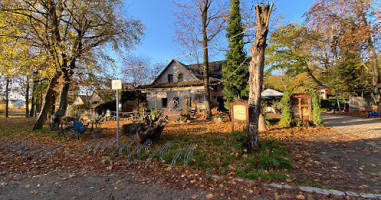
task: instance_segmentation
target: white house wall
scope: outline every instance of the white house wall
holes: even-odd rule
[[[172,101],[174,97],[179,97],[179,103],[178,110],[182,110],[184,106],[184,99],[188,98],[190,95],[192,103],[196,103],[197,109],[205,109],[205,98],[204,91],[202,86],[198,86],[200,87],[187,88],[183,89],[184,90],[179,89],[163,91],[147,91],[147,95],[148,107],[150,109],[164,110],[165,108],[162,107],[162,98],[167,98],[167,104],[169,107],[169,101]],[[215,91],[216,90],[211,90],[210,100],[211,100],[212,105],[217,105],[217,98],[218,96],[223,97],[222,88],[221,90]]]
[[[162,74],[157,81],[157,83],[168,83],[168,75],[171,74],[173,75],[173,82],[178,82],[178,74],[183,74],[183,81],[193,81],[198,80],[197,78],[177,62],[172,62],[166,69]]]
[[[174,97],[178,97],[179,99],[179,103],[178,110],[182,110],[182,109],[184,106],[184,99],[185,99],[190,96],[192,97],[192,93],[191,90],[174,90],[176,91],[157,92],[153,91],[151,92],[147,92],[148,107],[149,109],[153,109],[162,110],[166,108],[162,107],[162,98],[167,98],[167,105],[169,106],[170,103],[169,102],[173,100]]]
[[[217,97],[224,97],[224,95],[222,89],[222,88],[217,89],[219,90],[211,90],[210,93],[210,100],[211,104],[216,106],[217,104]]]

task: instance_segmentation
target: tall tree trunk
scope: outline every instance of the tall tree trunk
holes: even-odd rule
[[[370,45],[371,58],[372,59],[371,66],[373,73],[372,72],[373,78],[373,84],[374,86],[378,85],[381,81],[380,80],[379,72],[378,57],[375,49],[374,44],[371,37],[369,37],[368,41],[369,47]],[[375,91],[378,93],[378,90]]]
[[[208,11],[208,1],[206,1],[205,3],[204,1],[204,6],[202,14],[202,26],[203,42],[202,40],[203,46],[203,76],[205,95],[205,104],[206,114],[206,118],[209,119],[211,118],[211,113],[210,98],[209,79],[209,69],[208,50],[208,38],[206,30],[207,25]]]
[[[6,79],[6,86],[5,99],[6,103],[5,101],[6,105],[5,112],[5,117],[8,118],[9,116],[9,90],[10,80],[7,76]]]
[[[37,120],[34,125],[33,130],[42,129],[42,128],[44,124],[47,119],[49,113],[51,110],[53,104],[54,106],[55,95],[56,91],[54,90],[56,87],[58,83],[58,80],[60,76],[59,74],[55,74],[55,76],[51,79],[47,89],[46,93],[44,97],[43,104],[42,108]]]
[[[65,81],[61,89],[59,98],[59,107],[52,117],[52,122],[50,126],[52,132],[53,131],[57,131],[59,130],[59,126],[62,118],[66,113],[67,107],[68,102],[67,101],[68,92],[70,87],[70,77],[69,77],[67,72],[64,72],[65,76]]]
[[[43,96],[41,93],[37,102],[36,109],[36,114],[39,113],[41,113],[43,102]]]
[[[249,81],[250,88],[249,95],[249,149],[258,149],[258,123],[260,112],[260,106],[262,86],[263,81],[264,61],[266,42],[268,31],[268,26],[271,12],[273,5],[262,4],[255,7],[256,17],[257,15],[256,24],[257,28],[256,33],[256,37],[254,43],[251,48],[251,53],[252,59],[249,66],[249,72],[250,74]]]
[[[35,115],[37,115],[37,113],[41,113],[41,107],[43,104],[43,96],[44,95],[40,94],[38,99],[36,101],[36,110]]]
[[[318,86],[323,86],[323,85],[313,74],[308,66],[306,66],[306,69],[308,74]]]
[[[29,117],[33,117],[36,109],[35,107],[36,107],[35,101],[35,97],[32,96],[31,101],[31,108],[29,112]]]
[[[367,39],[368,47],[368,51],[370,55],[368,56],[372,59],[371,63],[373,83],[374,87],[375,86],[380,83],[379,68],[378,63],[378,59],[377,54],[375,49],[374,44],[371,33],[370,32]],[[362,20],[363,22],[366,27],[369,27],[368,23],[369,24],[364,12],[363,10],[361,14]]]
[[[29,92],[30,88],[29,83],[29,75],[27,75],[26,78],[26,86],[25,101],[26,106],[25,109],[25,117],[28,118],[29,118]]]
[[[29,115],[31,117],[33,117],[35,112],[36,112],[36,93],[35,95],[36,91],[36,82],[37,81],[33,80],[32,92],[31,105],[31,109]]]

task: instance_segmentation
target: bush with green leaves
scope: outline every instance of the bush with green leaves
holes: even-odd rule
[[[292,120],[291,111],[291,101],[290,103],[291,92],[289,91],[285,91],[283,96],[281,100],[281,119],[279,123],[279,125],[284,126],[290,126]]]
[[[323,121],[321,117],[321,111],[319,103],[319,98],[318,96],[313,89],[310,89],[309,92],[311,94],[312,98],[312,107],[313,105],[312,114],[312,121],[314,125],[320,125],[324,122]]]

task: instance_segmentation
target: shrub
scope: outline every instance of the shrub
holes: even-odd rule
[[[319,99],[318,96],[313,89],[310,89],[309,92],[312,96],[312,104],[313,108],[312,113],[312,120],[313,124],[318,125],[322,124],[323,121],[321,117],[321,111],[319,103]]]
[[[290,126],[292,118],[291,115],[291,105],[290,101],[291,93],[292,92],[286,91],[285,90],[284,95],[281,100],[281,119],[279,123],[279,125],[284,126]]]

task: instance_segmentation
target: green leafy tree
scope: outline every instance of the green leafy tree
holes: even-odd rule
[[[347,94],[347,95],[352,93],[354,89],[358,89],[366,91],[370,89],[368,86],[372,84],[372,79],[371,75],[361,63],[361,59],[357,53],[352,52],[348,51],[338,64],[334,66],[332,70],[328,74],[327,78],[329,81],[328,86],[337,90],[341,94]]]
[[[319,70],[320,66],[324,70],[322,66],[315,65],[321,62],[322,57],[320,54],[321,51],[317,51],[321,45],[318,41],[323,38],[316,32],[308,30],[308,27],[292,23],[285,26],[281,26],[272,33],[272,36],[269,41],[270,45],[267,51],[268,59],[265,60],[270,67],[266,73],[270,73],[274,70],[283,70],[286,76],[294,77],[301,73],[306,72],[315,83],[317,85],[323,85],[314,72]]]
[[[227,60],[223,66],[223,70],[224,88],[223,92],[224,92],[226,101],[225,106],[228,110],[230,107],[230,103],[239,96],[243,99],[248,99],[248,92],[249,88],[247,83],[249,78],[249,73],[247,67],[242,66],[244,61],[246,60],[246,54],[243,49],[244,47],[243,34],[244,28],[241,21],[240,8],[240,0],[231,0],[230,11],[230,17],[228,20],[228,24],[226,37],[228,38],[229,42],[229,49],[226,55]]]
[[[290,126],[292,120],[291,111],[291,104],[290,100],[291,96],[291,92],[289,91],[285,91],[283,96],[281,100],[281,119],[279,123],[279,125],[284,126]]]

